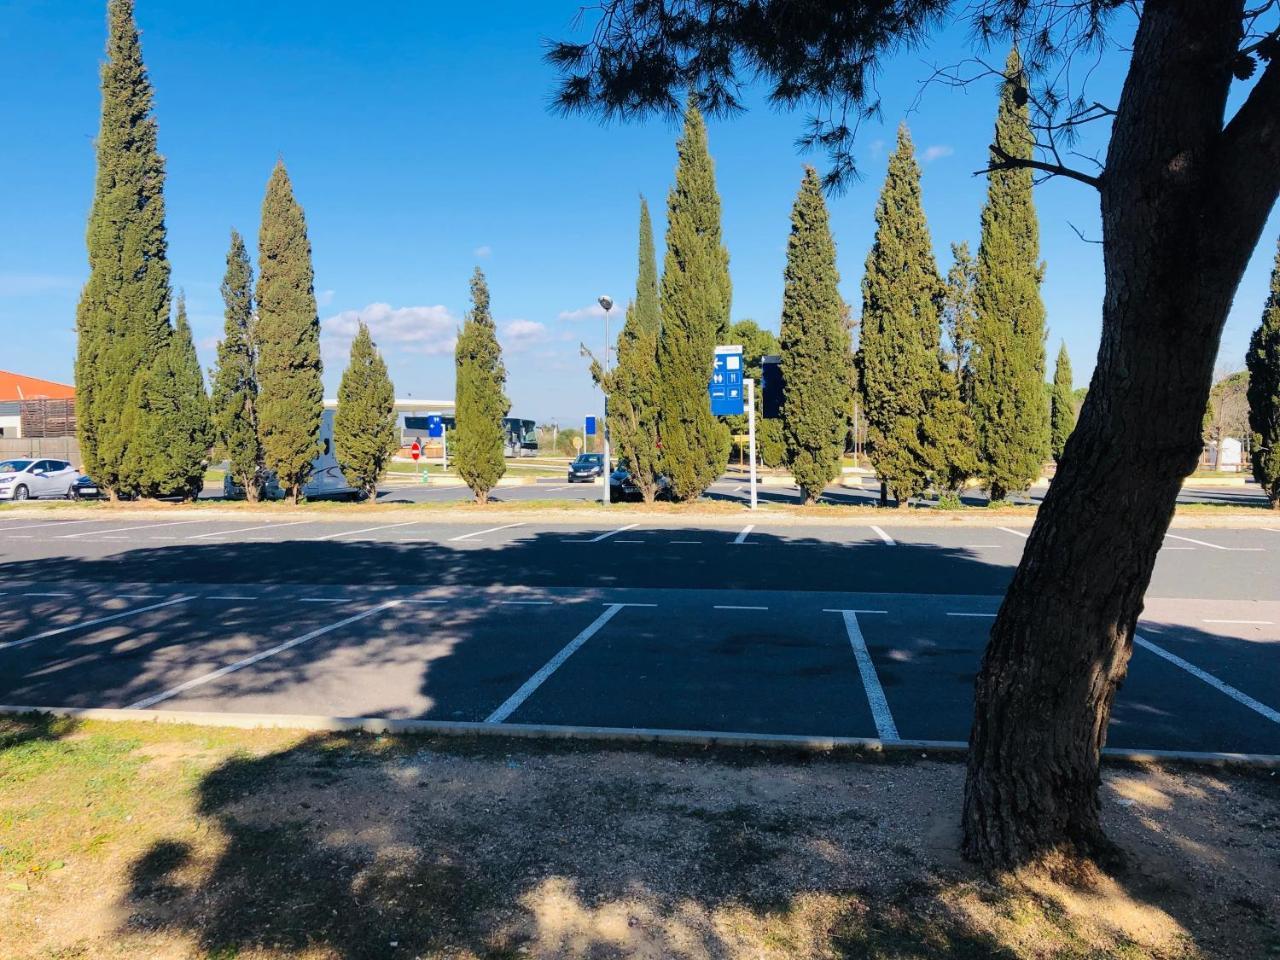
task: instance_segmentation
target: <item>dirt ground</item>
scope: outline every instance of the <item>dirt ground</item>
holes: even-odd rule
[[[720,749],[625,747],[539,741],[326,735],[0,718],[0,959],[199,958],[206,960],[295,957],[335,960],[375,958],[743,958],[1259,958],[1280,956],[1280,773],[1111,766],[1104,787],[1105,825],[1128,857],[1125,871],[1090,888],[1071,888],[1034,876],[984,879],[955,855],[963,766],[953,761]]]

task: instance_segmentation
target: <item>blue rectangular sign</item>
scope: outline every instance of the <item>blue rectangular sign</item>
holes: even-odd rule
[[[740,415],[744,414],[742,346],[716,346],[715,351],[715,362],[711,380],[708,388],[712,415],[719,416]]]
[[[587,436],[594,436],[597,432],[597,418],[594,416],[587,416],[585,419],[585,431]]]
[[[444,433],[443,424],[443,418],[439,415],[431,415],[426,418],[427,422],[428,436],[435,438],[442,437]]]

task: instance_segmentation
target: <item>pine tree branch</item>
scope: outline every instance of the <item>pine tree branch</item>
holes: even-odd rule
[[[1093,176],[1057,163],[1051,163],[1030,158],[1020,158],[1009,154],[998,145],[993,143],[989,148],[998,159],[983,169],[973,172],[976,176],[998,171],[1017,169],[1029,169],[1038,170],[1054,176],[1061,176],[1069,178],[1101,190],[1102,186],[1102,176]]]
[[[1226,236],[1259,234],[1280,190],[1280,60],[1273,60],[1254,86],[1245,101],[1223,130],[1219,143],[1216,186],[1206,200],[1205,213]]]

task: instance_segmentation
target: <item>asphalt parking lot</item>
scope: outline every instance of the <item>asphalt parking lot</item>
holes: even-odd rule
[[[0,519],[0,702],[12,706],[103,707],[361,717],[962,742],[967,737],[972,683],[992,616],[1021,550],[1027,528],[872,524],[792,525],[763,516],[697,524],[534,520],[482,524],[430,519],[265,520],[188,517],[172,520],[60,519],[14,513]],[[1108,743],[1123,748],[1280,754],[1280,578],[1275,574],[1280,534],[1276,529],[1172,529],[1153,579],[1128,678],[1117,702]]]

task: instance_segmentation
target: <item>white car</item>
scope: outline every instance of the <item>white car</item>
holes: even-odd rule
[[[72,498],[81,475],[67,461],[47,459],[11,459],[0,461],[0,500],[11,500],[22,501],[44,497]]]

